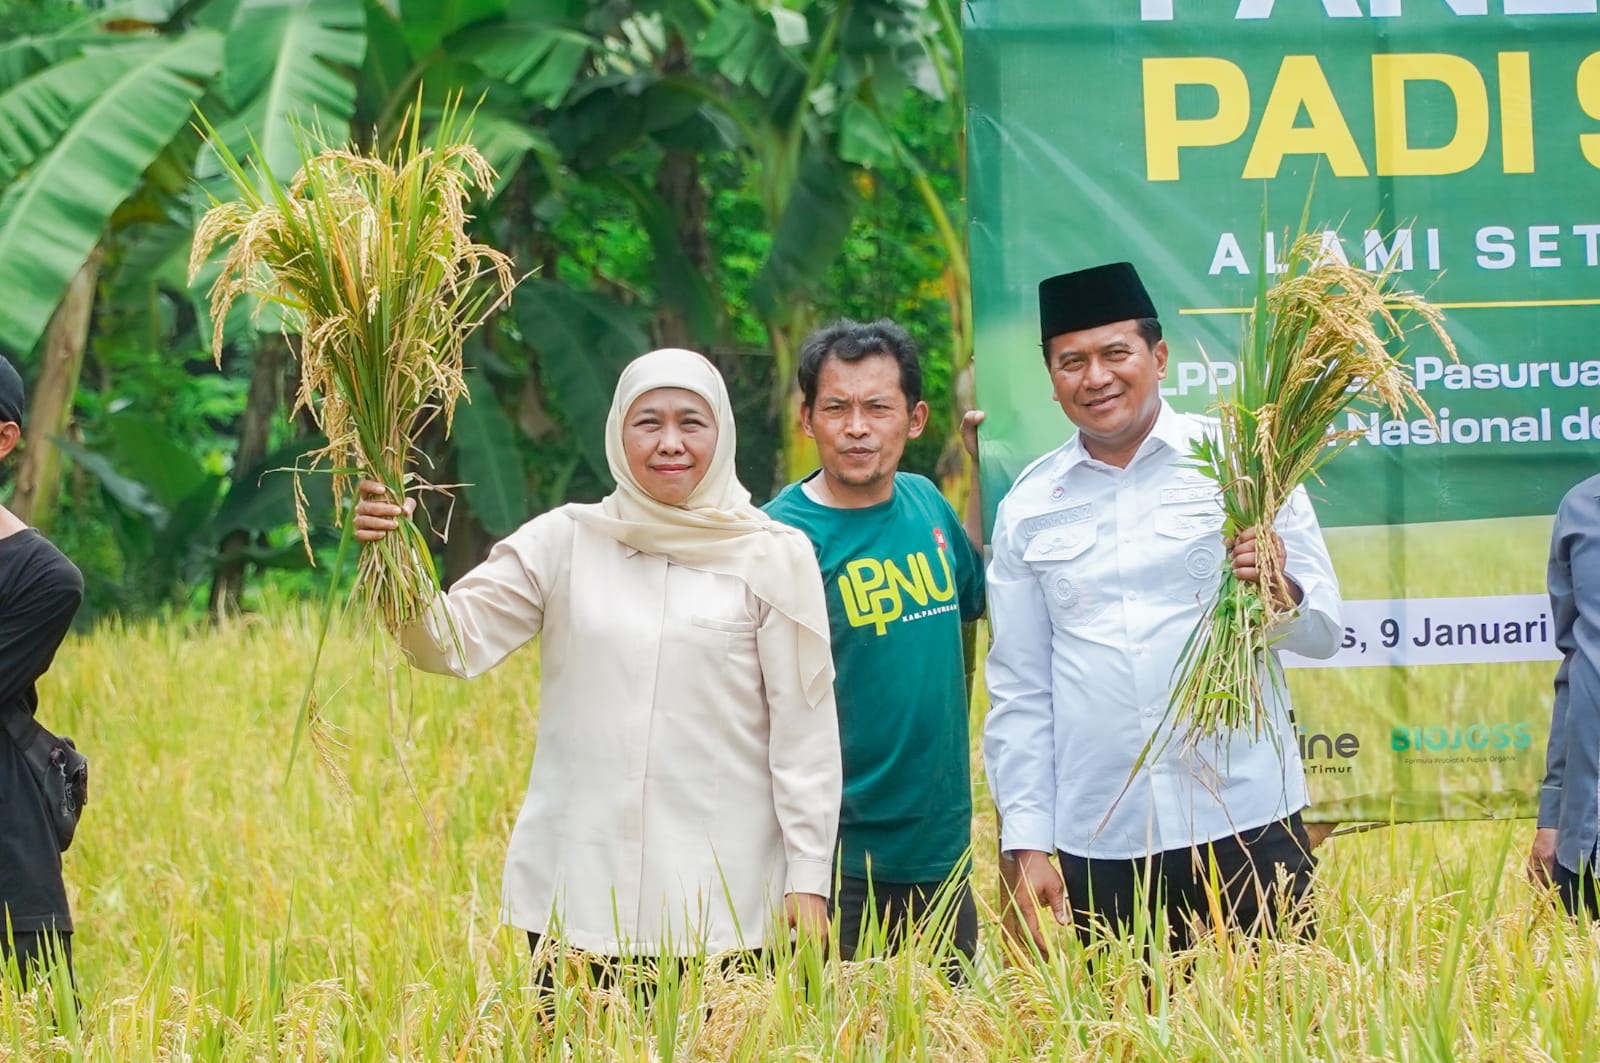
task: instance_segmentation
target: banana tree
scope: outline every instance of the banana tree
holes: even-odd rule
[[[93,589],[97,599],[114,601],[123,614],[152,610],[171,600],[182,600],[214,572],[219,559],[240,551],[257,567],[294,570],[307,566],[306,551],[295,541],[269,542],[267,534],[293,526],[295,507],[292,480],[280,470],[294,461],[305,441],[264,455],[242,477],[228,478],[210,471],[189,449],[172,440],[162,421],[150,415],[125,411],[104,417],[86,443],[61,442],[76,464],[100,487],[126,567],[118,586]],[[320,526],[330,516],[325,498],[313,512]]]
[[[859,186],[872,169],[909,167],[955,263],[965,261],[960,235],[917,158],[895,131],[899,116],[911,92],[949,102],[959,83],[954,71],[960,31],[946,0],[933,0],[932,14],[925,0],[815,0],[793,9],[777,6],[764,10],[738,0],[719,0],[714,18],[694,50],[734,91],[717,97],[739,131],[757,178],[773,241],[753,293],[776,357],[774,405],[790,414],[783,418],[785,444],[780,479],[793,478],[812,464],[814,455],[798,428],[793,380],[799,342],[816,320],[809,298],[839,254],[861,202]],[[956,286],[966,289],[964,265]]]
[[[32,440],[18,479],[29,487],[22,501],[27,520],[46,523],[56,487],[58,457],[50,441],[66,424],[82,365],[102,242],[112,215],[139,187],[148,169],[182,130],[192,107],[220,66],[221,40],[215,33],[199,32],[169,41],[144,29],[90,36],[79,26],[30,46],[32,56],[66,57],[40,68],[25,60],[8,66],[13,79],[0,90],[0,289],[8,293],[0,305],[0,347],[22,355],[32,350],[54,318],[37,398],[30,413]]]
[[[129,313],[126,291],[143,291],[152,345],[183,348],[182,335],[207,327],[190,293],[170,277],[168,252],[182,249],[213,170],[188,124],[198,105],[232,146],[281,178],[296,163],[295,126],[308,124],[382,142],[420,92],[428,105],[457,90],[478,101],[474,137],[502,174],[495,198],[481,206],[477,224],[525,268],[540,271],[485,336],[471,403],[459,417],[456,439],[434,456],[470,486],[457,509],[492,533],[573,491],[604,490],[607,473],[597,435],[620,362],[650,343],[737,347],[727,307],[759,306],[774,359],[742,360],[786,399],[795,344],[810,322],[807,298],[838,253],[874,169],[920,165],[897,131],[898,110],[908,94],[950,92],[950,48],[941,28],[949,0],[925,9],[910,0],[817,0],[790,10],[758,0],[334,0],[135,0],[118,6],[115,22],[102,13],[0,42],[0,271],[15,297],[0,305],[0,344],[25,357],[62,303],[61,293],[97,247],[108,263],[93,301],[96,320]],[[277,401],[294,363],[273,322],[237,320],[223,372],[251,382],[236,436],[234,487],[260,453],[289,436]],[[708,225],[707,169],[716,166],[720,181],[750,181],[771,239],[751,294],[741,273],[730,291]],[[587,213],[598,207],[632,233],[646,267],[630,274],[574,251],[592,239]],[[235,599],[243,569],[230,566],[213,591],[218,603]],[[85,163],[85,152],[104,139],[111,164]],[[941,201],[925,181],[917,189],[933,210]],[[120,122],[121,100],[138,111],[137,120]],[[223,553],[247,558],[237,537]],[[774,470],[748,477],[759,490]],[[14,201],[49,210],[8,211]]]
[[[44,374],[54,385],[37,393],[51,408],[38,407],[29,418],[46,434],[30,449],[30,466],[23,474],[39,485],[36,501],[50,497],[54,454],[49,440],[64,427],[84,353],[81,333],[62,314],[72,308],[62,302],[70,283],[80,295],[71,304],[86,309],[72,316],[87,323],[85,286],[93,292],[98,251],[114,239],[113,216],[140,192],[152,169],[185,136],[196,105],[215,92],[236,110],[228,129],[241,138],[252,129],[265,159],[275,170],[287,166],[293,116],[317,114],[336,122],[349,122],[355,90],[334,67],[360,63],[364,43],[360,0],[237,0],[202,5],[148,2],[114,12],[88,12],[78,21],[54,33],[11,40],[0,53],[0,282],[9,298],[0,303],[0,346],[24,355],[33,348],[54,316],[52,335],[78,334],[78,343],[65,345],[53,341]],[[33,505],[32,520],[47,520],[48,508]],[[240,465],[249,467],[260,453],[240,454]]]
[[[0,224],[0,286],[9,294],[0,304],[0,344],[22,354],[32,350],[68,286],[101,239],[113,212],[135,192],[149,167],[185,127],[193,108],[220,67],[223,39],[212,31],[198,30],[170,40],[147,32],[109,34],[73,57],[27,76],[0,93]]]

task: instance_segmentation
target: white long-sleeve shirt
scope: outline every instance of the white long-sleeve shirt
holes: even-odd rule
[[[1270,726],[1258,740],[1244,733],[1184,750],[1183,734],[1164,724],[1180,652],[1219,585],[1225,557],[1217,486],[1188,465],[1191,441],[1216,423],[1211,419],[1176,413],[1165,402],[1152,432],[1124,470],[1090,458],[1076,436],[1026,470],[1000,504],[987,583],[993,643],[985,666],[991,703],[983,745],[989,780],[1002,821],[1003,849],[1061,850],[1076,856],[1110,859],[1135,858],[1215,839],[1283,818],[1307,805],[1307,790],[1286,694],[1266,682]],[[1338,584],[1314,513],[1302,487],[1275,521],[1285,547],[1287,574],[1304,592],[1300,607],[1273,635],[1276,647],[1311,657],[1331,657],[1342,638]],[[1153,738],[1152,753],[1135,776],[1132,769]]]
[[[683,567],[622,545],[557,509],[521,526],[437,601],[428,619],[401,632],[402,645],[419,668],[468,678],[481,674],[541,632],[541,697],[537,741],[526,796],[509,844],[503,887],[503,920],[524,930],[558,934],[577,947],[605,954],[678,954],[764,946],[785,892],[829,893],[842,782],[837,721],[832,695],[813,709],[803,695],[794,622],[758,599],[735,577]]]

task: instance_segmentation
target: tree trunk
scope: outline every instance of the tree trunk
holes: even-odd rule
[[[273,420],[281,404],[285,365],[290,354],[285,338],[279,334],[262,334],[256,351],[246,405],[241,418],[238,448],[235,455],[232,480],[235,485],[256,472],[256,467],[267,454]],[[222,540],[208,607],[216,617],[236,615],[238,611],[247,567],[243,554],[252,540],[249,531],[235,530]]]
[[[706,195],[700,182],[698,158],[692,153],[670,150],[663,154],[656,181],[657,194],[676,220],[678,243],[691,267],[706,276],[710,275],[710,245],[705,229],[706,215]],[[694,349],[715,339],[711,336],[697,337],[682,310],[664,299],[657,304],[652,330],[658,346]]]
[[[52,440],[66,431],[84,359],[103,249],[97,246],[71,281],[44,334],[41,370],[33,394],[25,428],[25,446],[18,472],[17,484],[10,507],[20,520],[38,527],[47,527],[60,493],[61,452]]]
[[[816,324],[816,313],[810,306],[785,307],[782,320],[768,319],[766,325],[774,356],[775,367],[773,406],[781,435],[781,450],[776,471],[776,488],[793,481],[817,468],[818,460],[815,442],[804,433],[800,418],[802,399],[798,386],[797,375],[799,352],[805,338]]]
[[[708,207],[706,191],[701,181],[699,156],[691,151],[669,149],[664,152],[656,176],[655,191],[676,222],[677,243],[690,267],[708,279],[712,276],[712,249],[707,227]],[[652,330],[658,346],[698,349],[716,342],[717,336],[697,336],[681,309],[664,301],[658,303]],[[681,36],[674,34],[668,42],[659,64],[661,71],[668,75],[684,74],[692,69],[692,60]]]

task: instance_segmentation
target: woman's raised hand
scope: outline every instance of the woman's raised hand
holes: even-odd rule
[[[354,536],[360,542],[376,542],[398,527],[399,518],[403,515],[409,517],[415,510],[416,502],[415,498],[405,498],[402,504],[395,504],[387,488],[380,482],[368,479],[358,483],[358,492],[361,498],[355,509],[354,526]]]

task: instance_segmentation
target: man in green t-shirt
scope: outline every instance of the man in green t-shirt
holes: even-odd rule
[[[802,425],[816,442],[822,469],[787,487],[765,507],[770,515],[805,532],[815,545],[828,599],[845,782],[839,832],[840,879],[834,900],[842,952],[853,959],[864,927],[879,926],[892,950],[913,921],[940,918],[934,933],[947,934],[968,958],[976,948],[977,920],[969,885],[971,800],[967,693],[961,627],[984,611],[981,525],[975,490],[965,525],[929,479],[897,470],[906,442],[922,433],[928,417],[916,348],[906,331],[888,320],[864,324],[842,319],[813,333],[802,347],[798,375],[803,396]],[[969,414],[963,433],[973,438],[980,415]]]

